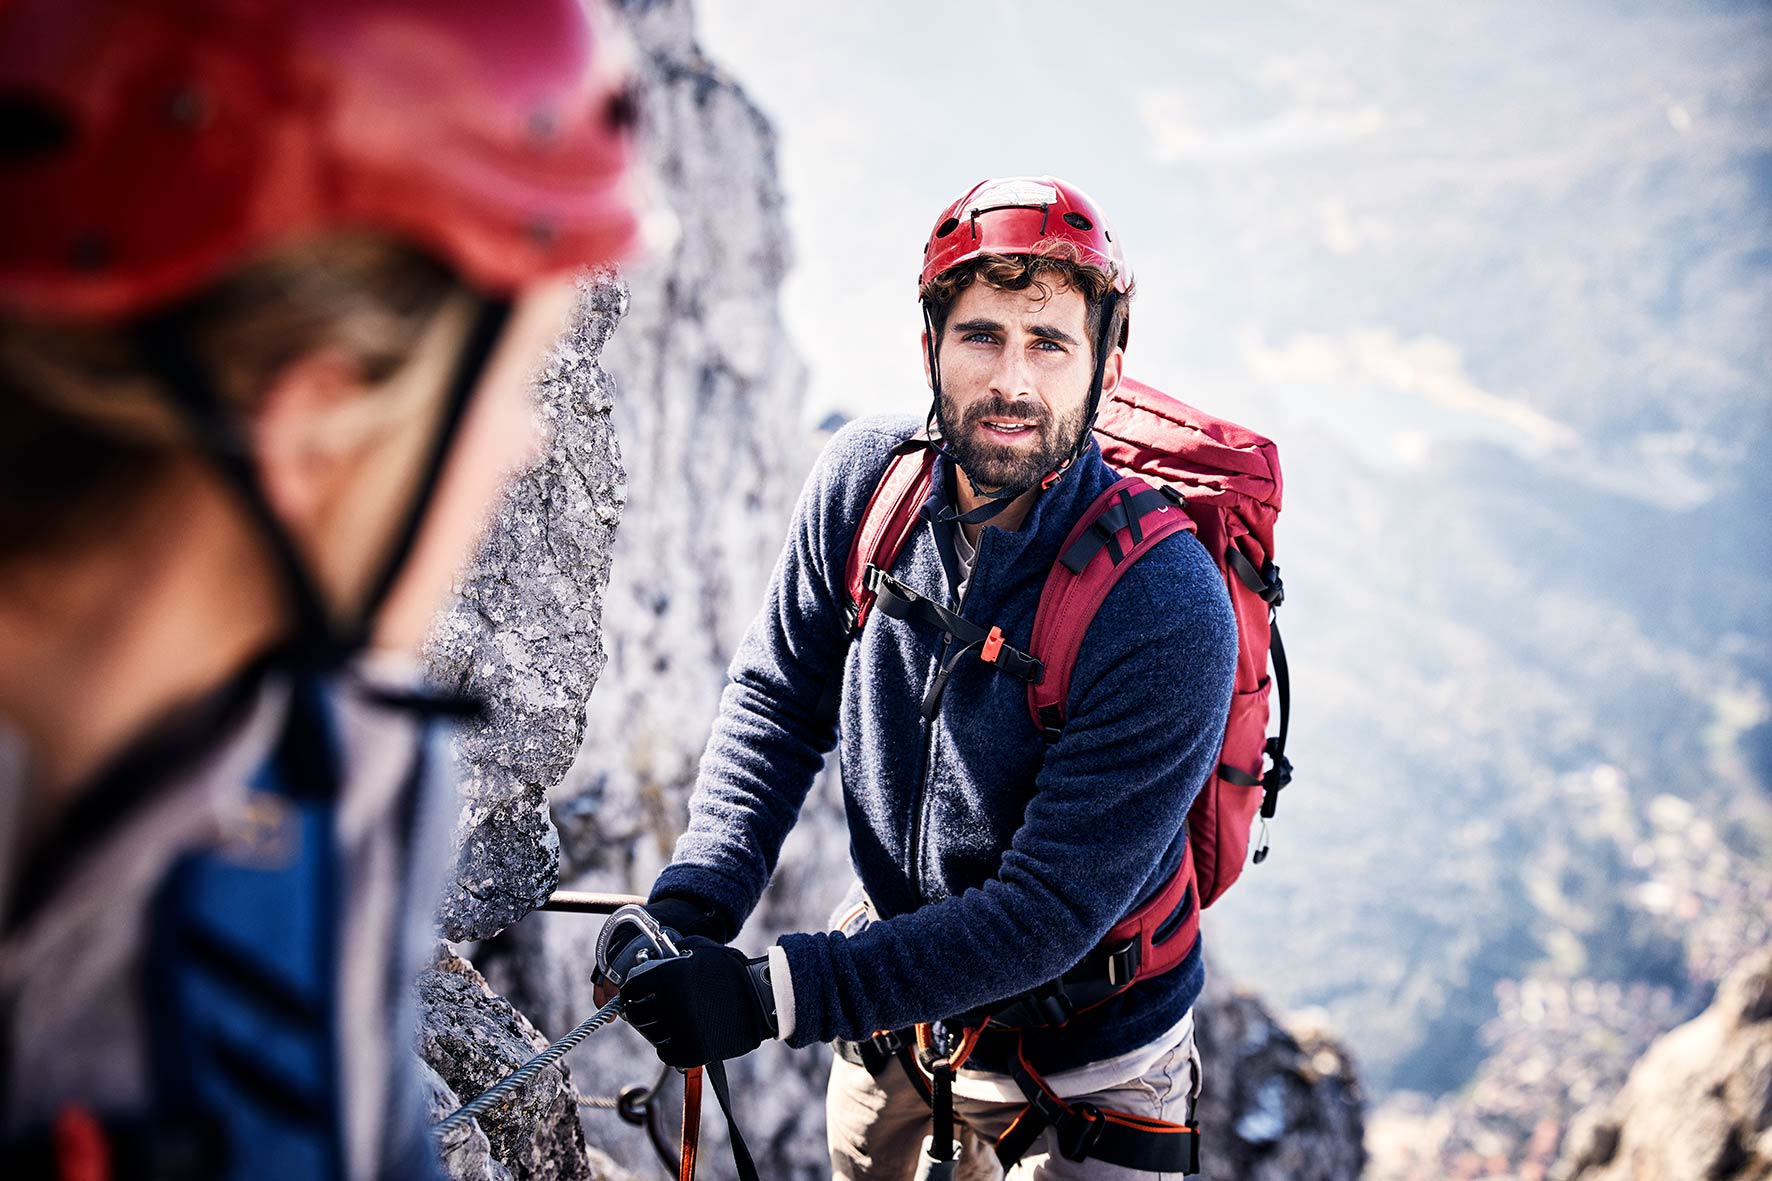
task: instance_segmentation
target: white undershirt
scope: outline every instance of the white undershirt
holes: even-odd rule
[[[968,540],[964,526],[956,525],[954,529],[954,542],[955,554],[961,577],[956,593],[959,599],[963,601],[973,572],[977,556],[977,548]]]

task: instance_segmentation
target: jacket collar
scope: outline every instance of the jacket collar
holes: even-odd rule
[[[1102,456],[1095,439],[1057,481],[1037,496],[1018,530],[1008,532],[986,521],[980,536],[979,561],[982,566],[987,549],[992,551],[993,564],[1016,564],[1037,560],[1043,570],[1050,566],[1065,537],[1099,492],[1116,478]],[[946,452],[937,455],[929,491],[919,514],[932,525],[934,538],[951,588],[959,584],[959,569],[953,543],[954,523],[941,521],[941,511],[955,503],[957,480],[964,478]]]

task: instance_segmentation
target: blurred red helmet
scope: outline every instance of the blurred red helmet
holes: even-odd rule
[[[42,319],[126,317],[191,293],[258,252],[302,236],[361,228],[407,239],[433,252],[479,288],[502,295],[540,276],[619,258],[637,239],[638,216],[629,175],[634,112],[622,56],[585,0],[0,0],[0,308]]]
[[[1124,295],[1131,287],[1132,274],[1103,214],[1091,199],[1078,188],[1050,176],[992,178],[976,184],[941,213],[925,247],[918,291],[942,272],[984,254],[1037,254],[1062,241],[1075,245],[1082,261],[1106,270],[1114,277],[1114,289]]]

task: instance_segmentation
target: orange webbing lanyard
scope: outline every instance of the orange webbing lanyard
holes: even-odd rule
[[[684,1071],[684,1098],[679,1181],[694,1181],[699,1137],[703,1075],[703,1067],[693,1067]]]

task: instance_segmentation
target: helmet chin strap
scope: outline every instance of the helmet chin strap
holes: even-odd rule
[[[938,520],[966,525],[983,523],[1001,514],[1026,488],[1008,486],[987,491],[956,461],[954,465],[967,481],[974,495],[983,499],[984,503],[963,514],[953,505],[943,508]],[[936,323],[928,303],[924,300],[922,307],[925,329],[926,354],[932,388],[932,403],[926,422],[926,433],[939,450],[954,458],[946,443],[936,433],[939,415],[941,393],[938,342],[941,326]]]
[[[1094,423],[1099,411],[1110,337],[1120,295],[1111,289],[1102,299],[1092,378],[1083,427],[1075,449],[1036,484],[985,489],[956,461],[955,466],[967,481],[974,495],[985,501],[964,514],[951,504],[938,515],[940,520],[965,525],[985,523],[1004,512],[1013,501],[1032,488],[1048,489],[1061,478],[1088,448]],[[923,304],[927,357],[933,393],[933,401],[926,428],[933,440],[938,416],[941,394],[936,324],[926,300]],[[936,445],[945,452],[945,442]]]
[[[191,351],[187,327],[176,312],[153,317],[135,326],[134,338],[145,364],[159,379],[172,404],[236,496],[269,549],[282,594],[294,623],[283,647],[289,659],[313,671],[329,671],[342,665],[368,645],[375,621],[411,555],[466,412],[511,310],[508,299],[482,299],[454,362],[452,374],[423,468],[361,610],[348,622],[336,622],[305,556],[271,503],[252,450],[235,415],[229,412],[217,389],[214,372]]]

